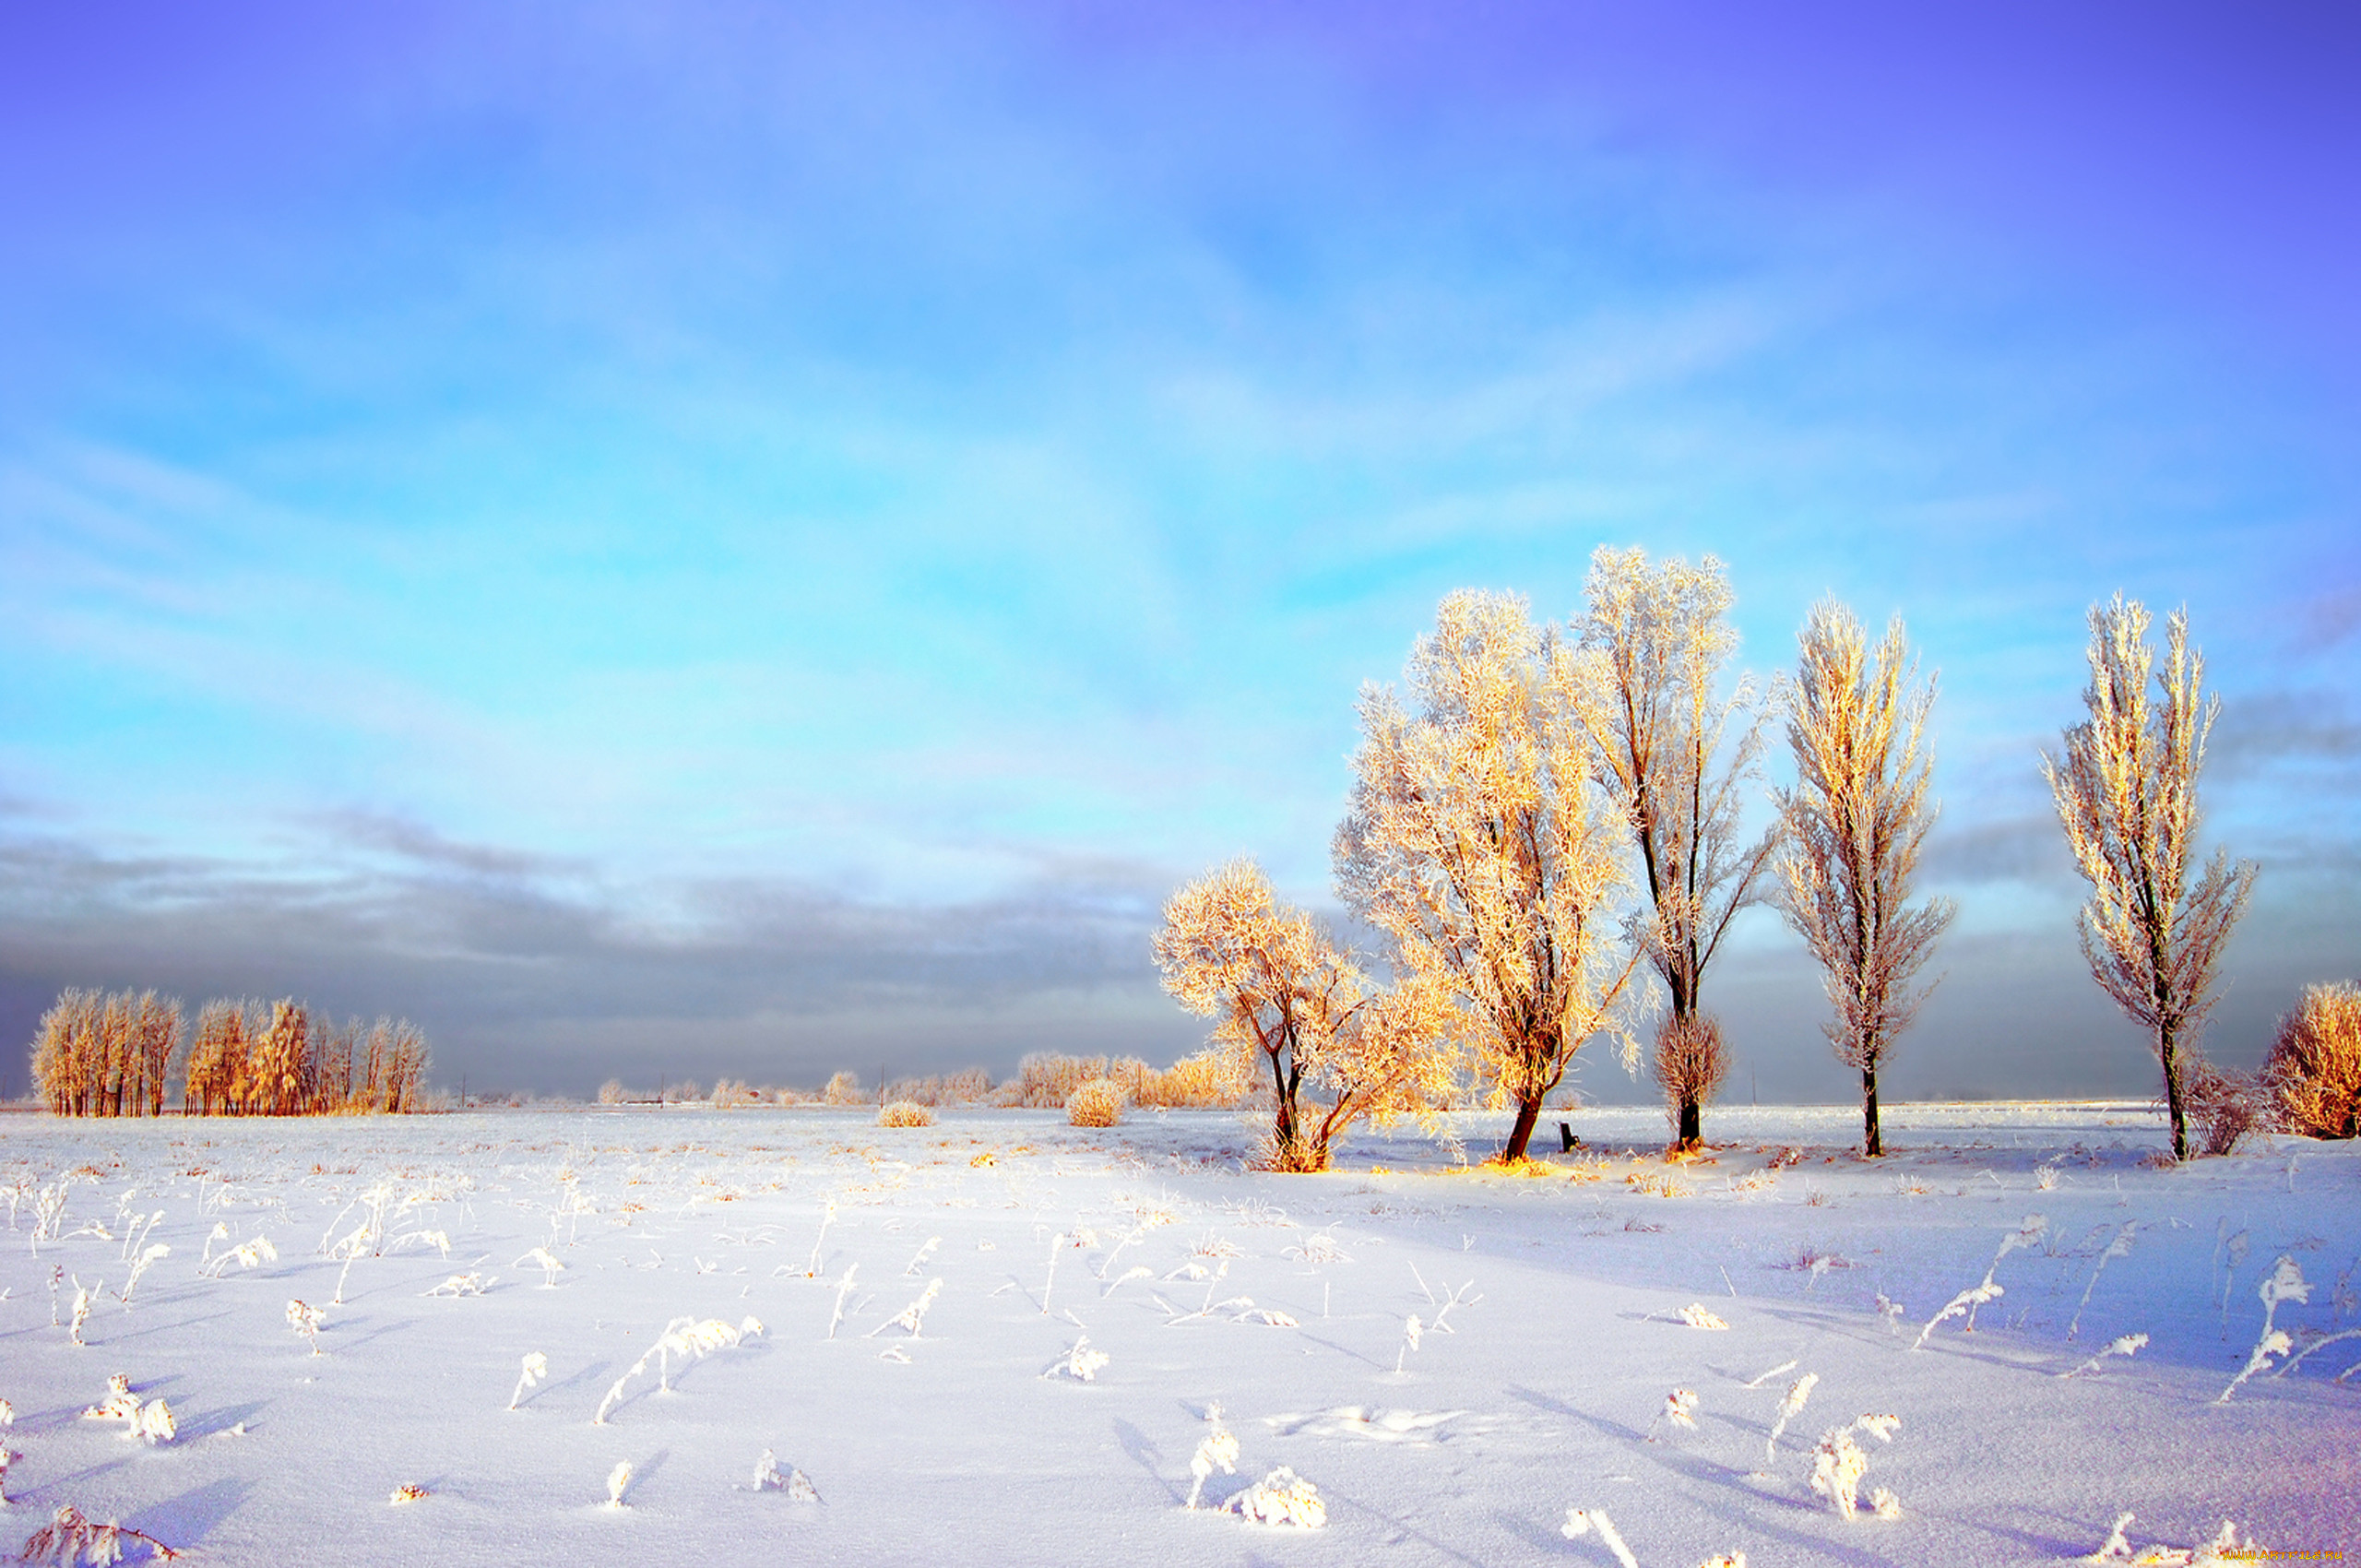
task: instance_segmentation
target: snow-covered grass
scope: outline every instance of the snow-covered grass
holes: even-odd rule
[[[1613,1563],[1612,1538],[1641,1564],[2039,1563],[2082,1560],[2130,1512],[2119,1559],[2214,1540],[2225,1517],[2281,1551],[2360,1548],[2341,1476],[2361,1440],[2361,1381],[2336,1382],[2349,1356],[2252,1355],[2276,1336],[2309,1349],[2361,1327],[2361,1150],[2277,1139],[2232,1158],[2158,1170],[2163,1119],[2143,1107],[1887,1107],[1887,1159],[1857,1159],[1853,1108],[1711,1110],[1709,1160],[1667,1171],[1653,1111],[1580,1112],[1585,1151],[1513,1174],[1467,1167],[1412,1133],[1358,1137],[1331,1174],[1282,1177],[1244,1169],[1255,1129],[1223,1112],[1141,1112],[1118,1129],[1072,1129],[1062,1111],[941,1111],[933,1128],[877,1129],[872,1110],[520,1111],[335,1122],[76,1123],[0,1115],[0,1395],[14,1411],[0,1552],[112,1519],[204,1562],[275,1562],[328,1541],[340,1563],[508,1562],[522,1540],[549,1560],[884,1563]],[[1810,1412],[1898,1414],[1894,1441],[1856,1420],[1809,1448],[1770,1437],[1807,1372]],[[1908,1333],[1980,1277],[1999,1290],[1911,1348]],[[118,1368],[125,1378],[113,1421],[77,1419]],[[1479,1155],[1499,1123],[1465,1115],[1451,1130]],[[73,1344],[73,1279],[90,1292]]]

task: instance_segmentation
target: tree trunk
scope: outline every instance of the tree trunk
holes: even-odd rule
[[[1529,1142],[1540,1115],[1544,1094],[1535,1093],[1528,1098],[1520,1099],[1516,1116],[1501,1156],[1501,1164],[1513,1164],[1526,1158]]]
[[[1882,1154],[1879,1113],[1875,1067],[1864,1067],[1862,1075],[1863,1085],[1865,1128],[1865,1155],[1869,1158],[1880,1158]]]
[[[1695,1097],[1683,1097],[1679,1107],[1679,1129],[1675,1148],[1680,1151],[1694,1151],[1702,1148],[1702,1122],[1701,1104]]]
[[[2168,1025],[2158,1029],[2158,1052],[2164,1074],[2170,1123],[2173,1157],[2177,1163],[2187,1160],[2185,1116],[2181,1085],[2176,1061],[2176,1030]]]

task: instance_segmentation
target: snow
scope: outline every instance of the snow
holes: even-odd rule
[[[2361,1150],[2286,1138],[2177,1170],[2155,1166],[2162,1120],[2145,1106],[1889,1106],[1883,1161],[1860,1160],[1854,1108],[1713,1108],[1710,1160],[1668,1169],[1653,1111],[1575,1112],[1585,1147],[1525,1175],[1487,1170],[1410,1132],[1363,1135],[1321,1177],[1244,1170],[1253,1131],[1227,1112],[1139,1114],[1117,1129],[1074,1130],[1058,1112],[943,1111],[933,1127],[888,1129],[838,1110],[527,1111],[409,1118],[89,1123],[0,1115],[0,1396],[16,1410],[0,1547],[16,1549],[66,1504],[212,1562],[1097,1563],[1612,1563],[1601,1534],[1565,1535],[1570,1510],[1608,1517],[1642,1568],[1690,1568],[1719,1553],[1762,1564],[2052,1563],[2086,1557],[2127,1511],[2129,1550],[2195,1550],[2223,1529],[2282,1551],[2361,1548],[2361,1339],[2269,1362],[2215,1404],[2269,1330],[2300,1351],[2361,1319]],[[1813,1437],[1880,1412],[1900,1421],[1867,1458],[1898,1516],[1843,1515],[1812,1489]],[[141,1405],[170,1400],[172,1438],[127,1442],[123,1420],[81,1420],[120,1372]],[[1251,1489],[1281,1472],[1325,1517],[1319,1528],[1254,1523]],[[1782,1397],[1809,1375],[1810,1405],[1766,1462]],[[1204,1462],[1203,1506],[1184,1507],[1212,1431],[1234,1434],[1234,1467]],[[1501,1119],[1465,1115],[1453,1131],[1480,1158]],[[1989,1277],[1979,1317],[1922,1324]],[[105,1284],[70,1344],[71,1280]],[[1672,1389],[1692,1393],[1695,1430],[1659,1418]],[[288,1315],[296,1301],[319,1313],[316,1358]],[[161,1244],[126,1309],[117,1293],[134,1260]],[[765,1456],[803,1487],[752,1484]],[[605,1417],[601,1395],[642,1363]],[[1729,1325],[1696,1333],[1691,1306]]]

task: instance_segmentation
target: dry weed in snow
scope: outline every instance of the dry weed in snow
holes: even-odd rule
[[[1792,1419],[1802,1411],[1819,1379],[1817,1373],[1807,1373],[1790,1384],[1778,1408],[1766,1442],[1766,1465],[1775,1455],[1775,1444]]]
[[[1757,1388],[1770,1379],[1795,1369],[1798,1362],[1794,1359],[1769,1369],[1746,1382],[1740,1385],[1749,1389]]]
[[[298,1299],[290,1299],[285,1309],[285,1320],[293,1331],[305,1336],[314,1356],[320,1355],[317,1339],[325,1320],[323,1309],[306,1303]]]
[[[772,1490],[784,1491],[792,1501],[816,1503],[822,1501],[813,1484],[799,1467],[790,1467],[787,1476],[780,1475],[773,1449],[765,1448],[758,1459],[753,1481],[753,1490],[759,1491]]]
[[[544,1273],[543,1289],[555,1289],[556,1275],[564,1271],[567,1265],[546,1247],[538,1245],[512,1264],[512,1267],[528,1264]]]
[[[120,1295],[126,1313],[130,1310],[132,1295],[144,1274],[157,1262],[170,1254],[171,1250],[168,1245],[159,1242],[146,1246],[132,1262],[129,1273]]]
[[[1289,1467],[1282,1465],[1230,1500],[1227,1506],[1249,1521],[1275,1526],[1318,1528],[1326,1525],[1326,1508],[1312,1482],[1299,1477]]]
[[[388,1498],[389,1505],[403,1505],[423,1500],[430,1495],[428,1489],[420,1484],[410,1483],[397,1488]]]
[[[2070,1378],[2084,1373],[2097,1371],[2107,1356],[2119,1355],[2129,1358],[2149,1343],[2149,1336],[2145,1332],[2119,1336],[2079,1366],[2067,1372],[2058,1374],[2062,1378]]]
[[[492,1282],[481,1274],[470,1272],[454,1275],[423,1294],[428,1298],[447,1297],[454,1299],[469,1296],[482,1296]]]
[[[2099,1254],[2089,1281],[2070,1324],[2066,1337],[2070,1342],[2078,1332],[2080,1316],[2086,1306],[2107,1263],[2116,1258],[2129,1255],[2133,1239],[2139,1228],[2139,1221],[2125,1221],[2119,1228],[2116,1236]]]
[[[1676,1388],[1667,1396],[1662,1408],[1643,1436],[1646,1441],[1654,1441],[1653,1432],[1657,1424],[1667,1421],[1674,1426],[1690,1431],[1697,1430],[1695,1415],[1699,1406],[1699,1397],[1693,1390]]]
[[[171,1560],[179,1554],[157,1538],[113,1522],[97,1526],[70,1504],[58,1507],[51,1522],[28,1538],[21,1551],[21,1560],[27,1564],[50,1564],[56,1568],[76,1568],[77,1564],[103,1565],[123,1562],[128,1543],[144,1544],[157,1559]]]
[[[872,1337],[890,1328],[904,1328],[913,1339],[921,1337],[922,1322],[943,1288],[942,1278],[937,1277],[929,1280],[919,1297],[894,1317],[870,1331],[864,1337]]]
[[[1560,1526],[1561,1534],[1568,1539],[1579,1538],[1586,1534],[1596,1533],[1622,1568],[1639,1568],[1636,1560],[1606,1513],[1598,1509],[1586,1510],[1569,1507],[1565,1522]]]
[[[220,1278],[232,1262],[248,1270],[278,1261],[278,1253],[274,1244],[264,1234],[256,1236],[219,1254],[210,1254],[210,1240],[208,1243],[208,1255],[201,1260],[199,1273],[203,1277]],[[214,1235],[225,1239],[229,1232],[223,1225],[217,1225]]]
[[[1726,1330],[1729,1326],[1728,1323],[1700,1303],[1692,1303],[1679,1310],[1679,1316],[1682,1322],[1692,1328],[1710,1330]]]
[[[69,1342],[74,1346],[82,1348],[85,1344],[82,1333],[99,1293],[103,1288],[103,1280],[85,1288],[77,1276],[74,1279],[76,1293],[69,1324]]]
[[[2138,1568],[2229,1568],[2233,1564],[2256,1562],[2275,1555],[2268,1549],[2258,1545],[2250,1536],[2242,1537],[2234,1523],[2226,1518],[2213,1541],[2185,1550],[2155,1544],[2134,1552],[2124,1531],[2135,1515],[2128,1510],[2118,1516],[2106,1542],[2081,1562],[2095,1564],[2124,1563]]]
[[[1221,1407],[1216,1402],[1207,1407],[1204,1416],[1209,1430],[1193,1452],[1191,1461],[1192,1486],[1185,1505],[1192,1510],[1198,1507],[1204,1485],[1217,1467],[1225,1474],[1234,1474],[1240,1449],[1237,1440],[1223,1424]]]
[[[2272,1274],[2262,1280],[2257,1291],[2266,1309],[2262,1333],[2244,1367],[2213,1403],[2226,1406],[2237,1387],[2267,1366],[2273,1356],[2284,1356],[2294,1348],[2289,1334],[2274,1326],[2276,1308],[2284,1301],[2308,1303],[2309,1287],[2291,1254],[2282,1254],[2276,1261]]]
[[[1046,1379],[1066,1376],[1084,1382],[1095,1382],[1097,1373],[1109,1363],[1111,1358],[1105,1352],[1089,1348],[1086,1336],[1080,1336],[1065,1354],[1042,1374]]]
[[[548,1362],[545,1353],[536,1351],[528,1353],[522,1358],[520,1376],[507,1408],[510,1412],[518,1409],[524,1396],[547,1377]]]
[[[611,1387],[594,1414],[593,1424],[605,1425],[607,1413],[619,1402],[629,1380],[644,1372],[650,1358],[659,1362],[659,1392],[670,1392],[669,1374],[670,1360],[676,1356],[686,1361],[696,1360],[721,1348],[735,1348],[746,1338],[762,1336],[765,1330],[760,1321],[749,1315],[736,1327],[719,1319],[698,1320],[687,1314],[671,1320],[651,1347]]]
[[[619,1510],[627,1506],[623,1499],[634,1474],[634,1468],[628,1460],[618,1461],[606,1479],[608,1499],[603,1507]]]
[[[1424,1327],[1417,1313],[1408,1314],[1406,1324],[1404,1342],[1397,1353],[1397,1363],[1395,1371],[1398,1374],[1403,1369],[1407,1353],[1419,1348]]]

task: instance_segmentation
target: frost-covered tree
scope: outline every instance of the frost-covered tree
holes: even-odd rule
[[[2158,671],[2145,606],[2118,595],[2090,612],[2088,719],[2064,731],[2062,756],[2041,759],[2071,852],[2093,892],[2077,917],[2082,950],[2095,980],[2129,1016],[2147,1028],[2163,1075],[2175,1159],[2188,1158],[2182,1047],[2190,1043],[2215,999],[2213,984],[2223,949],[2249,897],[2257,870],[2251,861],[2232,862],[2223,848],[2196,873],[2197,781],[2220,700],[2201,701],[2202,658],[2189,646],[2186,611],[2168,617],[2165,665]]]
[[[1453,1060],[1444,1037],[1452,1020],[1434,985],[1414,974],[1392,991],[1378,987],[1305,911],[1281,903],[1258,865],[1243,859],[1218,868],[1173,895],[1152,946],[1167,990],[1190,1010],[1216,1020],[1210,1041],[1233,1092],[1267,1078],[1275,1101],[1270,1163],[1280,1171],[1314,1171],[1327,1169],[1335,1142],[1356,1121],[1417,1114],[1443,1102],[1452,1086]]]
[[[1577,1050],[1596,1033],[1621,1033],[1629,1063],[1637,1048],[1616,1024],[1640,957],[1624,939],[1617,904],[1628,886],[1626,818],[1592,776],[1593,737],[1604,731],[1605,674],[1600,658],[1533,624],[1521,596],[1462,589],[1442,600],[1434,631],[1417,641],[1406,671],[1410,707],[1389,687],[1365,687],[1350,810],[1332,846],[1338,890],[1350,909],[1394,942],[1394,968],[1448,998],[1481,1067],[1516,1113],[1501,1158],[1523,1158],[1546,1096],[1561,1083]]]
[[[1719,1028],[1701,1006],[1703,973],[1738,911],[1755,900],[1776,836],[1749,840],[1739,831],[1744,786],[1757,776],[1762,719],[1748,679],[1723,695],[1723,674],[1738,639],[1728,617],[1733,599],[1722,564],[1708,554],[1693,566],[1677,556],[1651,564],[1644,551],[1603,546],[1593,555],[1584,612],[1576,623],[1582,645],[1603,654],[1609,679],[1598,754],[1601,778],[1628,813],[1636,838],[1647,906],[1637,921],[1642,949],[1667,991],[1670,1004],[1654,1052],[1654,1069],[1674,1112],[1676,1147],[1692,1149],[1702,1145],[1702,1107],[1727,1071]]]
[[[1778,861],[1782,911],[1821,964],[1833,1016],[1822,1028],[1841,1060],[1861,1072],[1866,1155],[1881,1155],[1877,1087],[1879,1067],[1931,989],[1915,982],[1956,909],[1949,899],[1908,902],[1923,843],[1937,814],[1927,799],[1932,761],[1924,734],[1934,695],[1933,680],[1914,689],[1916,663],[1898,616],[1872,655],[1858,620],[1840,603],[1826,600],[1814,607],[1800,635],[1797,677],[1786,690],[1786,731],[1797,774],[1794,788],[1777,792],[1784,837]]]

